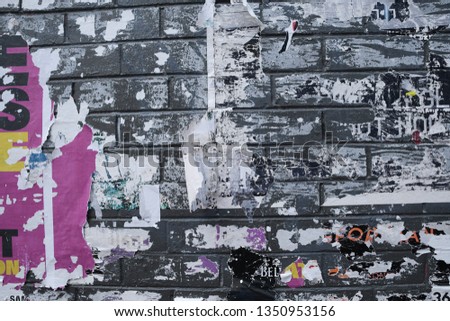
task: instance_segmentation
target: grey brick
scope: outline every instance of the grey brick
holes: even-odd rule
[[[154,286],[178,286],[181,280],[181,263],[179,257],[172,257],[162,256],[156,256],[136,257],[125,259],[123,261],[123,267],[124,283],[128,286],[139,286],[143,287]]]
[[[321,129],[321,115],[318,111],[295,110],[293,111],[235,112],[223,113],[219,120],[222,126],[218,127],[217,137],[217,141],[224,144],[241,143],[259,143],[268,142],[278,144],[287,142],[302,143],[310,141],[320,141],[322,136]]]
[[[122,134],[121,140],[124,134],[128,133],[135,138],[138,143],[158,145],[163,144],[176,144],[187,141],[186,133],[190,125],[202,118],[203,114],[199,113],[180,113],[176,114],[171,112],[161,112],[161,113],[134,115],[122,115],[119,121],[120,130]]]
[[[0,12],[5,11],[16,11],[20,9],[19,4],[20,4],[20,0],[2,0],[0,3]]]
[[[218,288],[220,286],[221,274],[221,260],[219,256],[215,255],[209,255],[204,256],[200,255],[194,255],[190,256],[184,255],[183,256],[181,264],[182,276],[182,282],[190,287],[214,287]]]
[[[331,110],[325,110],[324,115],[325,131],[332,137],[333,141],[345,142],[358,141],[372,141],[378,139],[378,122],[376,121],[376,117],[372,109],[335,109]]]
[[[69,286],[62,290],[56,290],[45,288],[38,288],[37,290],[35,286],[29,286],[25,285],[23,289],[24,296],[23,296],[26,301],[76,301],[76,288]],[[17,300],[17,297],[14,299]]]
[[[52,72],[52,77],[55,78],[81,77],[109,75],[116,75],[120,73],[119,54],[119,49],[118,45],[113,44],[109,45],[88,46],[72,47],[53,48],[59,50],[60,61],[57,70]],[[39,50],[48,50],[46,49],[36,49]]]
[[[64,42],[64,14],[50,14],[34,15],[30,16],[9,14],[0,16],[0,29],[4,33],[19,34],[26,40],[29,45],[40,45],[59,44]]]
[[[424,54],[421,41],[415,39],[402,36],[392,36],[390,37],[369,37],[361,38],[329,39],[326,40],[327,50],[327,57],[330,63],[329,67],[333,70],[339,70],[365,68],[375,68],[386,69],[391,67],[399,69],[406,68],[416,68],[424,66]]]
[[[202,8],[202,5],[187,5],[185,6],[177,6],[163,7],[161,12],[162,26],[162,32],[165,36],[172,37],[185,37],[200,36],[202,37],[206,35],[205,28],[197,26],[198,15]]]
[[[148,42],[137,44],[125,44],[123,47],[123,52],[122,71],[127,74],[139,74],[150,73],[154,74],[167,73],[201,73],[206,71],[206,44],[204,40],[198,40],[196,41],[168,41]]]
[[[173,183],[169,182],[165,182],[160,185],[160,189],[161,207],[165,209],[178,210],[183,210],[189,209],[189,203],[187,195],[187,189],[185,184]]]
[[[298,218],[290,220],[288,216],[281,221],[271,221],[267,223],[271,228],[270,234],[268,232],[269,248],[274,252],[319,252],[330,251],[338,253],[338,251],[333,249],[333,246],[329,243],[325,243],[323,240],[328,232],[323,226],[324,221],[312,218],[299,220]]]
[[[377,74],[324,74],[307,73],[294,75],[274,77],[275,97],[275,101],[277,105],[316,106],[343,105],[347,106],[360,105],[368,105],[375,102],[377,90],[376,85],[378,78]]]
[[[131,286],[166,286],[213,287],[218,287],[220,283],[220,273],[214,274],[203,270],[198,256],[193,256],[183,255],[183,257],[177,256],[157,256],[137,257],[123,260],[124,276],[124,284]],[[214,262],[214,256],[208,256],[211,262]]]
[[[52,0],[45,1],[33,0],[22,1],[22,9],[32,11],[47,10],[67,8],[78,8],[101,7],[107,7],[113,5],[113,0]]]
[[[319,40],[308,39],[304,38],[294,38],[291,45],[288,50],[280,54],[279,52],[285,39],[280,37],[278,38],[263,38],[262,43],[262,62],[264,71],[277,71],[290,70],[317,69],[321,67],[321,45]]]
[[[430,39],[430,53],[444,58],[445,59],[446,59],[448,63],[450,60],[450,44],[448,40],[448,37],[442,36],[438,36]]]
[[[168,83],[167,78],[152,78],[150,79],[131,79],[109,80],[95,80],[84,82],[78,82],[75,86],[75,99],[79,102],[84,102],[88,103],[91,111],[130,111],[143,110],[168,109]]]
[[[207,76],[195,77],[190,77],[184,76],[182,77],[174,77],[170,82],[171,103],[170,106],[171,109],[207,109],[207,97],[208,93],[207,82]]]
[[[159,37],[159,25],[157,22],[159,19],[159,12],[158,8],[138,8],[134,9],[76,13],[68,14],[68,31],[67,33],[68,41],[73,43],[80,42],[107,41],[147,39]]]
[[[171,300],[173,296],[172,291],[168,291],[153,289],[152,290],[139,288],[124,288],[110,287],[106,288],[102,287],[101,288],[91,287],[83,287],[78,289],[78,293],[77,300],[82,301],[166,301]]]
[[[292,144],[281,145],[274,148],[270,148],[270,156],[274,169],[275,181],[291,181],[321,179],[327,179],[333,177],[345,177],[353,179],[366,176],[366,158],[365,149],[351,146],[335,144],[334,142],[329,142],[321,144],[317,141],[312,144],[307,144],[299,146],[295,146]]]
[[[450,13],[450,6],[449,8],[450,3],[449,0],[414,0],[414,4],[419,7],[421,11],[425,14],[430,15],[442,15]]]
[[[424,283],[425,271],[427,268],[427,263],[428,256],[424,255],[417,257],[409,252],[393,252],[374,255],[367,255],[361,260],[352,262],[340,255],[328,255],[324,257],[324,268],[339,268],[339,273],[345,275],[351,271],[350,266],[360,264],[364,265],[372,263],[387,264],[383,269],[389,269],[391,263],[399,264],[404,261],[401,265],[399,273],[391,273],[384,276],[381,274],[364,271],[358,272],[357,270],[353,270],[351,275],[356,277],[345,278],[334,276],[324,275],[325,285],[330,286],[355,285],[371,286],[378,285],[407,284],[420,284]]]

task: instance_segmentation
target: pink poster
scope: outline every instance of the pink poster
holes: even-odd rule
[[[0,282],[19,286],[24,283],[28,272],[32,271],[36,278],[43,280],[43,285],[55,288],[64,286],[69,279],[80,278],[86,275],[86,271],[93,269],[94,263],[91,252],[82,235],[82,228],[85,223],[92,173],[95,168],[95,158],[96,152],[88,148],[91,143],[92,131],[88,126],[81,127],[73,140],[58,149],[42,151],[42,145],[47,139],[52,124],[53,104],[49,99],[46,84],[45,73],[37,67],[26,43],[20,36],[1,36],[0,41],[0,71],[2,75],[0,85],[0,233],[1,241],[0,264]]]

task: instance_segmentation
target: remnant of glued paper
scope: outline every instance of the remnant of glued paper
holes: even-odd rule
[[[0,156],[9,158],[1,161],[0,176],[3,183],[0,192],[0,200],[6,200],[0,218],[0,226],[8,226],[11,230],[11,247],[1,253],[2,258],[14,263],[14,267],[1,276],[2,286],[7,285],[19,286],[24,284],[27,273],[32,270],[43,286],[54,288],[64,287],[70,279],[84,277],[87,271],[95,267],[91,251],[84,240],[82,230],[86,220],[86,213],[91,184],[91,176],[95,166],[95,151],[89,150],[92,139],[92,131],[84,125],[84,119],[87,113],[87,106],[79,114],[73,99],[59,106],[60,117],[64,117],[64,125],[59,118],[53,119],[53,103],[50,98],[47,82],[51,74],[59,66],[59,50],[41,49],[30,55],[27,43],[19,36],[0,36],[0,44],[12,58],[17,58],[12,67],[8,65],[11,60],[1,61],[8,69],[8,87],[15,87],[14,74],[27,74],[27,83],[21,85],[21,90],[28,96],[27,100],[11,101],[6,104],[7,109],[10,102],[20,106],[20,114],[1,128],[0,139],[9,143],[0,145]],[[42,153],[42,146],[50,131],[56,149],[51,155]]]
[[[147,223],[149,227],[156,227],[158,222],[160,221],[160,192],[159,185],[143,185],[140,194],[140,205],[139,212],[142,220]]]

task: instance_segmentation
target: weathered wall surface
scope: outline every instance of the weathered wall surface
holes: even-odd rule
[[[0,203],[0,226],[3,248],[0,266],[1,299],[136,300],[208,299],[375,300],[450,300],[450,32],[450,1],[301,0],[297,1],[240,1],[140,0],[22,0],[0,0],[1,133],[6,139],[23,127],[12,126],[8,103],[31,101],[10,88],[31,86],[33,77],[26,83],[11,66],[21,66],[6,47],[25,48],[40,73],[41,95],[49,97],[55,104],[35,102],[24,107],[42,109],[38,124],[30,123],[27,132],[40,132],[44,138],[29,144],[24,152],[8,152],[14,145],[0,145],[2,184]],[[25,223],[14,235],[6,219],[19,210]],[[33,206],[25,203],[26,192],[34,195]],[[48,231],[54,231],[54,243],[48,243]],[[21,253],[35,253],[35,257],[25,260]],[[25,247],[36,239],[42,247]],[[17,179],[21,198],[14,198]],[[5,253],[5,244],[12,243],[12,253]],[[24,138],[17,136],[13,142],[20,145]],[[45,155],[40,164],[33,155]],[[85,207],[89,218],[84,226]]]

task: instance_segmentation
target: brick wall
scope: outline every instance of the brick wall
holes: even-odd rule
[[[389,109],[398,99],[387,78],[392,77],[399,87],[404,79],[417,79],[416,91],[421,92],[432,75],[447,74],[437,79],[446,105],[449,92],[449,77],[445,66],[432,69],[433,56],[449,60],[449,28],[436,30],[384,29],[368,18],[373,10],[355,6],[353,18],[344,20],[331,14],[337,7],[321,7],[322,3],[340,1],[251,1],[256,16],[266,26],[257,42],[260,47],[261,77],[254,79],[244,73],[258,67],[238,65],[237,72],[247,81],[244,96],[239,95],[237,87],[229,87],[226,44],[215,50],[216,90],[226,94],[216,96],[216,108],[227,110],[217,114],[214,142],[223,146],[246,143],[250,154],[257,154],[264,159],[274,178],[250,221],[240,206],[220,206],[208,199],[191,212],[181,145],[185,142],[182,132],[205,115],[208,109],[207,31],[195,25],[204,1],[166,0],[44,1],[0,1],[0,27],[3,34],[20,34],[29,44],[32,52],[48,48],[59,49],[60,63],[48,82],[52,98],[57,102],[73,96],[77,104],[87,103],[89,107],[87,123],[99,133],[114,138],[103,151],[105,155],[127,155],[135,160],[152,157],[151,173],[134,185],[132,193],[123,186],[138,172],[133,168],[114,179],[94,178],[95,193],[105,195],[104,203],[100,200],[101,216],[92,209],[88,212],[88,234],[109,230],[132,235],[142,230],[149,235],[150,245],[103,260],[97,267],[93,284],[70,284],[63,290],[34,289],[34,276],[30,274],[23,291],[28,299],[51,299],[88,300],[137,298],[167,300],[185,298],[226,299],[230,292],[237,297],[317,300],[330,299],[437,299],[435,292],[447,292],[449,267],[436,253],[442,250],[425,242],[425,229],[431,226],[440,231],[449,231],[449,180],[448,111],[438,114],[444,130],[437,134],[425,133],[424,125],[415,126],[422,134],[420,144],[413,139],[413,134],[395,121],[407,121],[408,111]],[[231,251],[242,247],[248,248],[262,255],[280,260],[283,269],[300,257],[304,263],[317,261],[324,281],[306,279],[304,286],[291,288],[279,280],[269,287],[251,284],[250,289],[241,285],[228,266]],[[161,219],[157,227],[129,227],[133,217],[140,217],[137,186],[144,184],[160,185]],[[449,1],[408,1],[427,17],[436,22],[450,12]],[[411,191],[442,192],[442,201],[398,202],[394,200]],[[301,22],[289,49],[279,54],[291,18]],[[220,175],[206,187],[221,186],[228,175]],[[225,1],[216,1],[216,17],[228,7]],[[194,269],[206,259],[218,269]],[[373,201],[373,193],[386,193],[386,203]],[[93,246],[94,255],[100,263],[102,250]],[[317,16],[307,14],[309,6],[317,6]],[[365,203],[351,199],[351,195],[368,199]],[[221,38],[220,30],[215,30],[216,46]],[[264,294],[256,295],[255,289],[263,289]],[[252,233],[262,234],[256,242]],[[279,149],[280,142],[286,143],[287,148]],[[358,17],[358,10],[367,13]],[[246,276],[254,282],[255,275]]]

